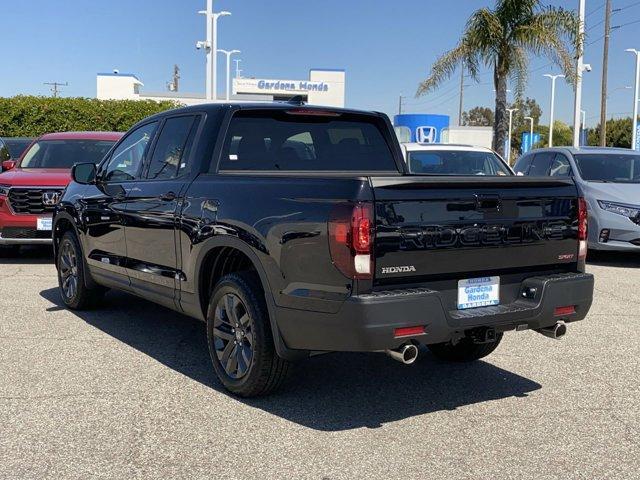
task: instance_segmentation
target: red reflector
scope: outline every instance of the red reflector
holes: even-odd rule
[[[564,316],[576,313],[575,308],[575,306],[572,305],[568,306],[556,307],[554,311],[554,316]]]
[[[418,335],[425,333],[425,326],[413,326],[411,327],[406,327],[398,328],[394,330],[394,337],[400,337]]]

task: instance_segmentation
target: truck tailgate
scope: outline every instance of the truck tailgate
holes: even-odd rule
[[[417,176],[413,177],[370,177],[375,199],[376,234],[374,246],[376,284],[418,282],[431,276],[467,278],[490,275],[494,272],[549,270],[554,269],[575,271],[578,258],[577,224],[578,212],[577,188],[571,179],[560,179],[524,177],[468,177]]]

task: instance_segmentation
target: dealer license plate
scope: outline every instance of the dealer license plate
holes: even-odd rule
[[[485,277],[470,279],[458,280],[458,294],[457,309],[464,309],[496,305],[500,303],[499,299],[500,279],[499,275],[490,277]]]
[[[47,217],[43,218],[37,218],[37,230],[40,231],[51,231],[52,229],[52,218],[50,217]]]

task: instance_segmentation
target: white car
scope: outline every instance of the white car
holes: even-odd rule
[[[512,176],[514,172],[502,158],[489,148],[466,145],[444,144],[437,144],[403,143],[401,146],[405,160],[411,173],[421,175],[474,175],[497,176]]]

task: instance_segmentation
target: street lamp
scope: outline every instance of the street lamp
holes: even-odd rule
[[[227,11],[223,11],[215,13],[213,10],[213,0],[207,0],[207,9],[197,12],[206,16],[206,30],[207,38],[205,42],[196,42],[196,49],[204,48],[206,55],[206,98],[209,100],[215,100],[217,95],[217,64],[216,60],[217,42],[217,21],[219,17],[232,15]]]
[[[236,54],[242,52],[239,50],[230,50],[218,49],[217,51],[226,55],[226,100],[229,101],[230,99],[230,66],[231,62],[230,61],[231,55]]]
[[[630,52],[635,54],[636,58],[635,76],[634,93],[634,97],[632,131],[632,136],[631,149],[636,150],[637,132],[638,104],[639,89],[640,69],[640,51],[633,49],[627,49],[624,51]]]
[[[506,109],[509,113],[509,121],[508,140],[507,161],[510,165],[511,147],[512,124],[512,116],[515,111],[518,111],[518,109]]]
[[[551,147],[553,146],[553,132],[554,112],[555,90],[555,83],[557,78],[564,78],[566,75],[559,74],[555,75],[549,74],[544,74],[544,76],[549,78],[552,80],[550,108],[550,116],[549,133],[549,137],[548,146]]]
[[[530,121],[530,135],[529,139],[530,143],[530,149],[533,149],[533,134],[534,118],[529,116],[524,117],[524,119]]]

